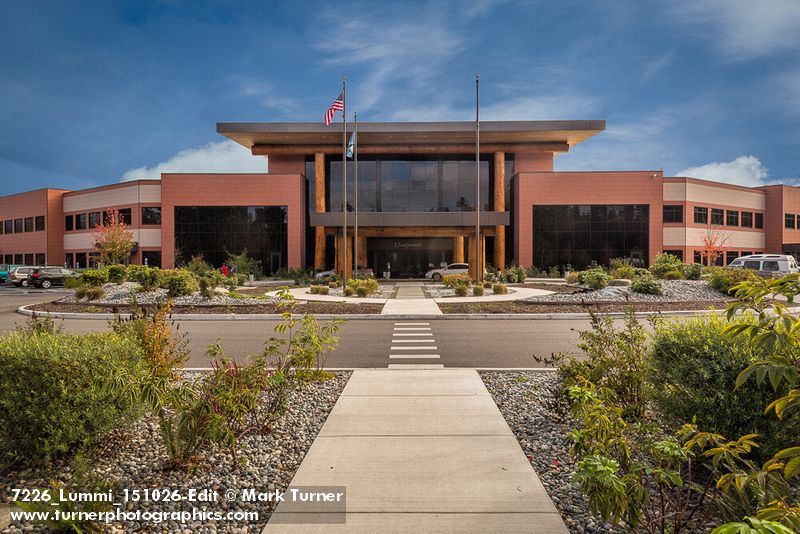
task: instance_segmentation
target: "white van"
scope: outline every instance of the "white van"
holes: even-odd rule
[[[799,271],[796,259],[790,255],[764,254],[758,254],[756,255],[749,255],[740,257],[731,262],[728,266],[734,268],[745,268],[757,271],[761,276],[768,276],[779,277]]]

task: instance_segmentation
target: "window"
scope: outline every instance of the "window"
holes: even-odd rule
[[[65,260],[64,265],[68,268],[74,268],[74,257],[72,253],[66,253],[65,256]]]
[[[683,206],[675,205],[664,205],[663,208],[663,223],[683,223]]]
[[[81,269],[82,268],[87,268],[87,254],[85,253],[76,253],[75,256],[75,268]]]
[[[728,251],[726,254],[726,264],[728,265],[732,262],[738,257],[738,253],[735,251]]]
[[[74,228],[74,216],[72,215],[68,215],[66,216],[65,217],[65,231],[72,231]]]
[[[693,258],[694,263],[704,264],[703,259],[701,252],[697,251],[694,251]]]
[[[131,208],[118,209],[119,219],[120,221],[129,226],[132,224],[132,215]]]
[[[75,214],[75,230],[85,230],[87,227],[87,216],[84,212],[83,214]],[[85,264],[82,265],[85,267]]]
[[[37,253],[35,256],[35,264],[38,265],[46,265],[46,263],[45,258],[46,258],[44,253]]]
[[[43,216],[37,216],[35,219],[35,231],[44,231],[45,229],[45,217]]]
[[[753,252],[749,251],[742,251],[741,256],[748,256],[753,254]]]
[[[147,265],[153,267],[161,267],[161,263],[162,259],[161,251],[142,251],[142,264]]]
[[[89,224],[89,228],[93,229],[100,225],[101,219],[101,213],[99,212],[91,212],[93,213],[89,213],[88,224]]]
[[[27,265],[33,265],[34,263],[34,256],[32,253],[28,253],[24,255],[24,263]]]
[[[9,264],[13,264],[13,255],[9,254],[6,254],[4,259],[5,263]]]
[[[33,217],[28,217],[24,219],[24,231],[27,232],[33,232],[34,230],[34,221]]]
[[[15,219],[14,222],[14,233],[22,233],[23,231],[23,219],[19,218],[21,219]]]
[[[24,258],[22,254],[14,254],[14,260],[12,263],[16,265],[23,265],[24,263]]]
[[[785,214],[785,228],[790,229],[795,229],[795,215],[793,214]]]
[[[711,208],[711,225],[724,225],[724,209]]]
[[[726,224],[729,226],[739,226],[739,212],[732,210],[728,210],[726,216]]]
[[[761,266],[761,270],[766,271],[778,271],[779,269],[779,265],[777,261],[764,261]]]
[[[670,254],[677,257],[678,258],[682,261],[683,261],[683,250],[664,250],[663,253],[668,254]]]
[[[694,222],[697,224],[708,224],[708,208],[702,207],[694,207]]]
[[[142,207],[142,225],[161,225],[161,207]]]
[[[747,212],[743,211],[741,214],[741,226],[743,227],[752,228],[753,226],[753,213],[751,212]]]
[[[3,222],[4,221],[0,220],[0,235],[2,235],[3,234],[4,226]],[[1,259],[1,255],[0,257]]]
[[[759,229],[763,229],[764,225],[763,220],[763,214],[761,213],[755,213],[755,228]]]
[[[5,220],[4,223],[4,232],[5,234],[9,234],[13,233],[13,221],[11,220]]]

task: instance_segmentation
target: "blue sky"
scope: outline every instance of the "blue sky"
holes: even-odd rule
[[[215,134],[217,121],[319,121],[339,89],[341,76],[348,76],[348,109],[358,111],[360,120],[470,120],[473,116],[474,74],[481,73],[482,119],[606,119],[607,131],[555,159],[557,170],[662,169],[669,175],[685,174],[749,185],[800,180],[800,3],[796,0],[695,0],[690,2],[456,1],[445,2],[159,1],[4,2],[0,30],[0,195],[46,186],[76,189],[133,178],[158,177],[159,171],[263,171],[264,162]]]

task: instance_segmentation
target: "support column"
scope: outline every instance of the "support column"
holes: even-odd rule
[[[499,151],[494,153],[494,211],[505,211],[505,153]],[[503,270],[505,266],[505,250],[506,246],[505,233],[505,226],[495,226],[494,249],[494,261],[496,269]]]
[[[464,236],[457,236],[453,238],[453,263],[464,263]]]
[[[477,240],[474,233],[469,235],[468,251],[469,257],[468,268],[469,266],[469,275],[472,280],[477,280],[477,274],[479,271],[477,268],[478,263],[477,252]]]
[[[362,268],[367,268],[368,264],[367,239],[367,237],[359,235],[358,240],[358,259],[357,264]],[[377,277],[377,271],[376,274]]]
[[[345,265],[344,252],[344,240],[343,236],[340,232],[336,237],[337,245],[336,255],[337,257],[337,265],[336,269],[338,274],[345,280],[349,279],[351,277],[352,269],[352,260],[353,256],[352,237],[348,234],[347,245],[347,255],[346,270],[343,271]]]
[[[315,211],[318,213],[324,213],[326,209],[325,202],[326,195],[325,186],[325,162],[324,153],[315,153]],[[326,248],[325,227],[316,227],[315,255],[314,266],[316,270],[325,270],[326,254]]]

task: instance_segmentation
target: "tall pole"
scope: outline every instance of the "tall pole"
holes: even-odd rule
[[[475,268],[477,284],[482,281],[481,250],[480,219],[480,133],[479,106],[479,75],[476,75],[476,117],[475,121],[476,131],[476,172],[475,191],[476,225],[475,229],[476,235],[475,244],[476,242],[475,258],[476,264]]]
[[[358,173],[358,164],[357,147],[358,143],[357,130],[357,113],[354,111],[354,129],[353,138],[354,142],[353,146],[354,168],[354,181],[355,185],[354,196],[354,250],[353,248],[355,272],[357,273],[358,269],[358,217],[359,205],[358,196],[359,192]]]
[[[342,77],[342,93],[343,99],[342,120],[343,148],[342,161],[343,165],[342,169],[343,193],[342,205],[343,219],[343,260],[342,271],[343,285],[347,280],[347,265],[348,261],[347,240],[347,169],[346,165],[347,161],[346,108],[346,77]]]

